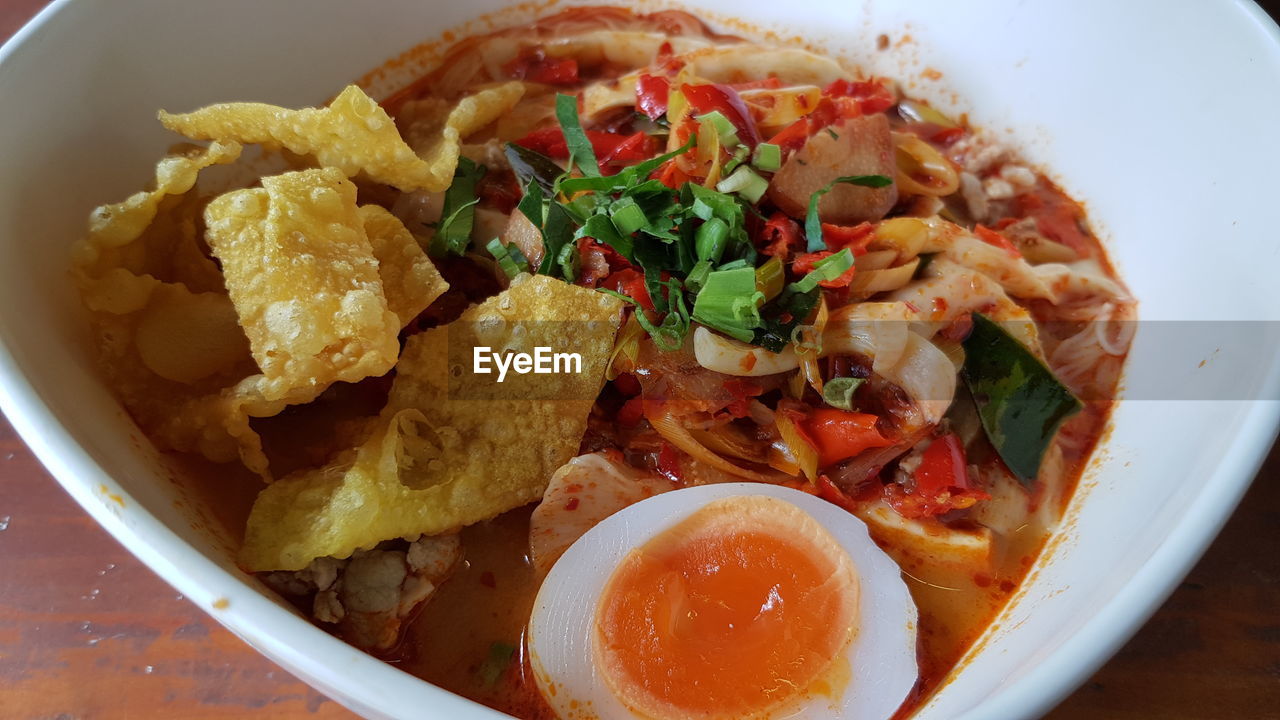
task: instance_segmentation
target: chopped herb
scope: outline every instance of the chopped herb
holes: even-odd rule
[[[588,218],[575,234],[575,238],[590,237],[614,249],[629,261],[633,261],[633,244],[630,234],[620,234],[615,225],[606,215],[598,214]]]
[[[962,375],[973,396],[986,435],[1005,464],[1025,486],[1032,484],[1037,476],[1043,456],[1061,424],[1082,408],[1082,404],[1053,374],[1048,368],[1017,339],[983,314],[973,313],[973,331],[963,343],[965,358]]]
[[[730,270],[719,270],[709,273],[704,286],[696,297],[692,318],[700,323],[744,342],[751,342],[754,337],[754,330],[762,323],[758,305],[763,301],[763,294],[756,290],[754,269],[750,267],[742,267]]]
[[[724,114],[717,110],[714,110],[703,114],[698,117],[699,123],[705,126],[709,124],[719,137],[722,147],[732,147],[740,144],[735,125]]]
[[[478,669],[479,678],[486,686],[491,687],[495,686],[510,665],[517,649],[512,645],[500,642],[490,644],[488,655]]]
[[[841,251],[817,261],[810,272],[806,274],[804,278],[792,284],[792,289],[797,292],[804,293],[812,290],[818,286],[820,282],[834,280],[853,267],[854,262],[852,254],[849,248],[845,248]]]
[[[705,284],[707,277],[711,271],[712,265],[709,260],[700,260],[690,272],[685,281],[685,286],[695,292],[700,291]]]
[[[887,176],[879,175],[840,176],[812,194],[806,215],[805,228],[808,252],[816,252],[825,249],[818,209],[821,198],[838,184],[847,184],[872,188],[881,188],[892,184],[893,180]]]
[[[628,235],[634,233],[647,226],[649,222],[644,211],[637,203],[634,197],[624,196],[615,201],[609,209],[611,220],[619,234]]]
[[[843,377],[827,380],[823,386],[823,397],[825,402],[832,407],[848,411],[854,411],[853,396],[857,388],[864,382],[864,378],[854,378]]]
[[[752,203],[759,202],[768,188],[768,182],[749,167],[743,166],[738,168],[728,177],[720,181],[715,188],[719,191],[725,193],[732,192],[737,194]]]
[[[555,185],[557,181],[565,172],[561,167],[548,157],[533,150],[508,142],[505,147],[505,155],[521,186],[527,186],[531,180],[536,181],[544,193],[548,195],[555,195]]]
[[[572,195],[584,191],[601,192],[620,191],[638,183],[642,183],[664,163],[688,151],[696,146],[696,136],[691,135],[683,146],[670,152],[626,168],[614,175],[562,179],[559,183],[559,191],[567,195]]]
[[[548,206],[543,231],[544,254],[539,273],[544,274],[551,274],[557,263],[563,248],[572,245],[574,231],[571,220],[561,204],[552,202]]]
[[[696,232],[696,254],[699,260],[704,260],[713,263],[719,262],[725,251],[729,230],[728,224],[718,217],[712,217],[701,225]]]
[[[556,261],[564,280],[570,283],[576,282],[580,268],[580,257],[575,244],[570,242],[562,246],[556,257]]]
[[[835,130],[828,126],[825,130],[833,139],[838,140],[840,136]]]
[[[664,352],[671,352],[681,348],[690,327],[690,317],[683,297],[683,293],[677,283],[663,283],[668,286],[675,300],[671,303],[671,312],[667,313],[660,325],[655,325],[649,318],[646,312],[635,299],[606,288],[597,288],[598,291],[611,295],[636,306],[634,316],[643,329],[650,335],[658,349]]]
[[[577,107],[578,102],[575,96],[558,93],[556,97],[556,114],[571,156],[583,174],[589,177],[600,177],[600,172],[598,162],[592,145],[582,126]]]
[[[762,324],[756,329],[753,343],[773,352],[781,352],[791,341],[792,333],[797,326],[806,320],[818,302],[821,292],[816,288],[804,293],[795,292],[791,287],[783,291],[776,302],[766,304],[761,310]]]
[[[476,185],[486,172],[485,166],[477,164],[465,157],[459,157],[453,181],[445,194],[442,212],[442,219],[430,244],[429,253],[434,257],[441,257],[448,254],[460,255],[464,254],[469,244],[474,221],[474,207],[480,199],[476,196]]]
[[[731,158],[724,166],[722,171],[725,175],[730,174],[742,164],[746,161],[751,152],[749,148],[745,145],[740,145],[735,149]]]
[[[499,267],[509,278],[513,278],[520,273],[528,271],[528,260],[516,245],[504,245],[499,238],[494,238],[485,246],[489,253],[493,256]]]
[[[781,166],[781,149],[779,145],[768,143],[762,143],[756,146],[752,159],[752,164],[759,170],[769,172],[777,171]]]

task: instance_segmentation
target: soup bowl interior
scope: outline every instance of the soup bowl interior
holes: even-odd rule
[[[1018,0],[766,3],[701,0],[683,5],[729,32],[797,37],[880,74],[903,79],[907,91],[958,113],[1012,145],[1087,205],[1094,226],[1139,302],[1141,318],[1112,430],[1094,459],[1056,537],[1004,614],[941,692],[918,713],[920,718],[1034,717],[1071,690],[1131,633],[1197,558],[1245,490],[1275,433],[1280,285],[1273,278],[1277,248],[1263,195],[1280,160],[1271,122],[1280,114],[1280,47],[1275,26],[1252,5],[1224,0],[1171,4],[1153,0],[1025,3]],[[338,701],[369,717],[491,717],[496,713],[421,682],[324,634],[233,564],[239,531],[159,457],[109,392],[94,364],[84,314],[68,278],[68,246],[83,233],[90,208],[122,199],[143,186],[166,147],[177,140],[155,122],[156,109],[183,110],[222,100],[258,100],[289,106],[315,105],[384,61],[506,3],[388,0],[372,5],[334,0],[224,0],[215,4],[125,0],[111,3],[57,1],[8,44],[0,59],[0,284],[0,400],[10,420],[67,491],[140,559],[247,642]],[[373,81],[375,95],[409,79],[431,56],[429,47]],[[528,9],[510,9],[497,22],[527,20]],[[874,49],[881,33],[891,40],[888,50]]]

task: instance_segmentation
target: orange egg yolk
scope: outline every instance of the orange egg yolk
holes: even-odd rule
[[[735,718],[765,712],[805,693],[848,645],[857,620],[857,580],[847,555],[819,523],[794,505],[772,497],[743,496],[713,502],[627,555],[603,591],[597,612],[594,641],[598,664],[615,695],[630,708],[651,717]]]

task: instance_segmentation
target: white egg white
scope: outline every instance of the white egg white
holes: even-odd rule
[[[592,638],[596,612],[603,589],[626,554],[715,500],[733,496],[766,496],[783,499],[809,514],[823,526],[850,557],[858,576],[859,608],[856,635],[843,652],[851,678],[833,689],[835,696],[813,695],[794,701],[770,714],[770,718],[849,718],[880,720],[893,715],[917,680],[916,639],[917,611],[896,564],[873,543],[863,522],[842,509],[809,494],[787,488],[757,483],[728,483],[687,488],[658,495],[631,506],[605,519],[576,541],[554,565],[538,593],[530,621],[528,641],[533,672],[543,696],[563,720],[639,718],[615,697],[593,659]]]

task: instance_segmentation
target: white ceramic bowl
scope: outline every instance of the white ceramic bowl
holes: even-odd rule
[[[1140,328],[1128,373],[1128,398],[1114,416],[1114,430],[1072,505],[1064,532],[976,654],[919,718],[1022,718],[1041,714],[1083,679],[1130,635],[1189,568],[1230,513],[1258,467],[1277,426],[1276,332],[1280,303],[1272,197],[1280,154],[1273,123],[1280,114],[1280,43],[1275,25],[1249,2],[1144,0],[818,1],[792,3],[695,0],[687,6],[732,15],[852,56],[880,74],[915,76],[928,66],[942,71],[941,80],[920,80],[912,90],[1004,134],[1084,202],[1149,320],[1270,321],[1250,326],[1228,323]],[[85,341],[85,320],[67,277],[67,249],[93,206],[138,190],[172,138],[153,120],[156,108],[185,109],[220,100],[263,100],[291,106],[314,104],[389,58],[503,2],[292,0],[176,3],[169,0],[60,1],[48,8],[0,53],[0,406],[46,466],[87,511],[151,568],[254,647],[343,704],[370,717],[483,718],[495,713],[432,687],[353,649],[310,625],[234,567],[228,534],[159,470],[153,453],[99,379]],[[881,32],[915,40],[876,54],[873,40]]]

